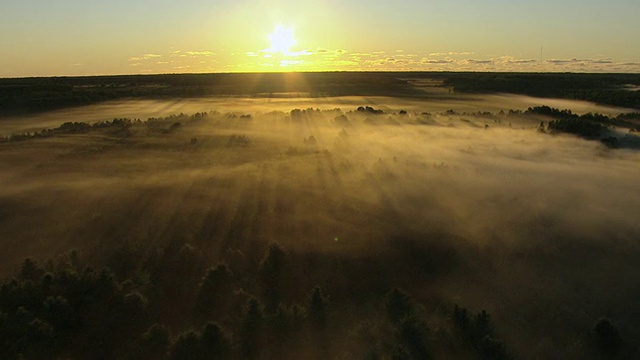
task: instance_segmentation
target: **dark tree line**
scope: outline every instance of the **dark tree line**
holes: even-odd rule
[[[582,115],[574,114],[570,109],[561,110],[545,106],[529,107],[524,114],[529,114],[542,115],[551,118],[545,129],[544,121],[540,123],[539,129],[541,132],[556,133],[564,133],[576,135],[580,137],[592,140],[598,140],[609,148],[617,148],[620,143],[618,138],[610,135],[610,130],[612,126],[634,126],[635,124],[631,121],[640,118],[640,114],[634,113],[621,114],[615,117],[610,117],[596,113],[587,113]],[[632,127],[630,130],[630,134],[636,133],[636,129]]]
[[[35,113],[64,108],[88,105],[111,100],[139,98],[159,99],[166,98],[190,98],[208,96],[248,95],[252,96],[271,96],[276,93],[291,92],[300,92],[313,96],[383,95],[392,96],[420,96],[420,92],[412,87],[392,73],[310,73],[298,74],[295,80],[286,74],[277,74],[182,74],[68,77],[0,79],[0,115],[19,115]]]
[[[421,271],[431,273],[438,270],[424,265],[444,256],[429,257],[414,248],[410,251],[412,259],[399,267],[391,254],[388,263],[375,259],[342,259],[316,253],[294,253],[277,244],[269,245],[255,261],[238,250],[226,251],[218,264],[210,264],[198,249],[188,244],[170,244],[163,248],[124,243],[104,257],[103,261],[92,265],[75,251],[41,263],[31,258],[25,259],[13,278],[0,283],[0,359],[47,359],[51,358],[90,359],[266,359],[331,358],[343,353],[355,358],[380,359],[425,359],[448,358],[473,359],[511,359],[508,349],[486,310],[475,313],[457,305],[440,303],[434,307],[393,286],[401,278],[387,275],[411,273],[418,277]],[[622,351],[622,335],[611,321],[603,318],[590,331],[590,352],[614,359]]]
[[[640,92],[622,88],[627,84],[640,85],[640,77],[636,74],[576,74],[556,73],[536,74],[514,73],[312,73],[298,74],[296,82],[285,74],[186,74],[40,78],[0,79],[0,115],[26,114],[128,98],[181,98],[238,95],[267,96],[281,92],[303,92],[313,96],[326,96],[371,95],[409,97],[425,97],[424,93],[402,78],[421,78],[441,80],[445,86],[454,88],[456,92],[489,93],[493,92],[523,94],[533,96],[585,100],[602,104],[640,109]]]
[[[542,97],[551,97],[589,101],[601,104],[631,108],[640,109],[640,91],[630,91],[623,87],[628,84],[640,85],[640,77],[636,74],[599,74],[541,73],[530,74],[516,73],[451,73],[437,76],[443,79],[445,85],[453,87],[457,92],[478,93],[511,93]]]
[[[82,264],[78,254],[72,252],[56,260],[41,264],[31,258],[26,259],[13,279],[3,282],[0,289],[0,359],[76,358],[189,359],[233,358],[263,358],[272,353],[284,354],[287,348],[295,346],[291,338],[307,332],[309,336],[319,336],[328,329],[329,301],[319,286],[310,290],[302,306],[295,304],[288,306],[281,302],[274,308],[266,307],[264,301],[271,304],[279,294],[270,291],[258,299],[238,287],[244,282],[258,281],[261,288],[266,289],[273,283],[271,277],[282,277],[283,249],[275,245],[269,248],[260,266],[261,279],[238,279],[226,264],[221,263],[206,270],[200,282],[197,277],[204,267],[192,246],[183,246],[177,250],[169,249],[158,258],[137,262],[145,255],[134,247],[123,245],[106,261],[110,266],[99,270]],[[186,313],[193,314],[193,321],[183,320]]]

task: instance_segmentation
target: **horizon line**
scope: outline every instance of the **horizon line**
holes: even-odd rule
[[[319,70],[311,71],[253,71],[241,72],[237,71],[225,72],[205,72],[163,73],[145,73],[98,74],[88,75],[40,75],[28,76],[0,77],[0,80],[36,79],[69,78],[125,77],[146,76],[170,76],[193,75],[249,75],[286,74],[328,74],[332,73],[339,74],[351,73],[372,74],[400,74],[404,73],[439,74],[489,74],[493,73],[500,74],[565,74],[588,75],[636,75],[640,76],[640,72],[587,72],[565,71],[485,71],[463,70],[458,71],[452,70],[442,70],[438,71],[426,70],[329,70],[325,71]]]

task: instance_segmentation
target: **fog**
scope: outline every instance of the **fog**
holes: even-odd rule
[[[95,258],[124,241],[162,244],[177,240],[196,245],[214,262],[230,248],[250,251],[252,244],[278,242],[294,252],[318,252],[348,257],[383,256],[402,250],[398,244],[409,244],[441,258],[429,283],[418,283],[410,277],[399,282],[417,296],[432,296],[491,312],[503,337],[517,355],[534,358],[551,354],[576,354],[560,349],[584,335],[581,331],[603,315],[615,319],[628,334],[637,334],[636,322],[627,322],[640,298],[638,233],[640,153],[629,149],[610,149],[599,143],[570,136],[541,133],[537,130],[541,118],[500,115],[458,115],[465,111],[498,111],[545,104],[555,107],[614,114],[623,110],[577,102],[499,95],[439,102],[400,100],[391,98],[283,99],[235,99],[172,101],[129,101],[54,112],[2,123],[2,133],[17,133],[31,128],[51,127],[67,121],[93,122],[123,117],[146,118],[207,110],[209,114],[201,118],[179,117],[132,126],[126,134],[103,131],[0,144],[0,232],[2,236],[1,270],[6,277],[26,255],[43,259],[75,248]],[[355,110],[362,104],[385,110],[384,115]],[[183,125],[167,131],[175,121]],[[290,111],[312,107],[317,110]]]
[[[240,111],[253,112],[289,111],[296,108],[300,109],[313,108],[327,109],[340,108],[355,108],[362,105],[371,105],[381,109],[395,111],[403,110],[421,112],[443,112],[450,109],[463,112],[522,110],[535,106],[547,105],[558,109],[570,109],[578,113],[594,112],[609,115],[616,115],[623,112],[633,112],[629,109],[598,105],[589,102],[546,98],[539,98],[509,94],[479,95],[473,96],[441,93],[429,88],[428,97],[419,99],[384,97],[345,96],[341,97],[307,97],[307,93],[272,93],[261,96],[242,96],[155,100],[130,100],[103,102],[99,104],[52,111],[36,115],[0,117],[0,136],[18,133],[37,131],[47,128],[56,127],[65,122],[87,122],[108,121],[115,118],[146,119],[150,117],[162,117],[181,113],[188,114],[211,111],[228,112]]]

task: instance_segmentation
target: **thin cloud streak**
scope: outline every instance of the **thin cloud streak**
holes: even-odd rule
[[[610,58],[556,58],[541,60],[528,57],[524,58],[510,55],[483,57],[471,51],[432,52],[428,53],[400,51],[396,50],[390,51],[351,52],[345,49],[313,48],[293,51],[282,54],[269,53],[264,50],[225,55],[207,50],[172,50],[165,54],[148,53],[128,58],[130,68],[145,69],[145,73],[199,72],[213,72],[298,71],[458,71],[535,72],[640,72],[640,62],[618,62]]]

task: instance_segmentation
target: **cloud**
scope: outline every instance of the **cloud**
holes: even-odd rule
[[[574,64],[584,62],[589,60],[582,60],[574,58],[571,59],[552,59],[546,60],[547,63],[556,64]]]
[[[216,55],[216,54],[210,51],[187,51],[184,53],[190,56],[211,56]]]
[[[589,64],[615,64],[613,60],[609,59],[582,59],[572,58],[570,59],[554,59],[546,60],[547,63],[558,65],[569,64],[578,64],[582,65]]]
[[[590,62],[594,64],[612,64],[615,63],[611,60],[591,60]]]
[[[491,59],[493,63],[506,66],[515,65],[527,65],[534,64],[538,63],[538,60],[532,59],[519,59],[512,56],[502,56],[500,57],[495,57]]]
[[[148,53],[129,58],[130,66],[154,65],[158,71],[165,71],[168,63],[175,65],[190,65],[193,71],[222,71],[231,68],[239,70],[261,71],[268,63],[270,68],[286,67],[286,70],[313,70],[330,71],[334,70],[379,71],[525,71],[624,72],[633,72],[640,71],[640,63],[633,61],[617,62],[613,59],[603,56],[591,58],[555,58],[544,60],[532,58],[519,58],[509,54],[492,56],[488,56],[469,51],[427,52],[416,52],[412,53],[399,49],[364,52],[350,52],[344,49],[315,48],[280,54],[271,54],[263,50],[256,50],[235,54],[231,53],[224,56],[208,50],[179,50],[171,49],[165,54]],[[219,60],[215,67],[209,65],[214,58]],[[208,65],[199,65],[203,59]]]
[[[129,58],[129,61],[136,61],[147,60],[152,59],[164,57],[162,55],[149,53],[141,56]]]
[[[305,50],[301,50],[303,51],[293,52],[288,53],[288,55],[293,57],[306,56],[313,55],[313,52],[311,51]]]
[[[211,51],[203,50],[183,50],[170,49],[165,53],[147,53],[137,56],[130,57],[128,60],[130,67],[136,68],[135,72],[146,73],[160,73],[170,71],[186,71],[189,69],[199,69],[191,71],[213,72],[218,70],[211,67],[210,64],[214,63],[217,54]]]
[[[514,64],[531,64],[536,63],[539,61],[532,59],[528,59],[524,60],[510,60],[507,62]]]
[[[493,63],[493,60],[486,60],[472,59],[468,59],[460,62],[462,64],[489,64]]]
[[[361,56],[355,56],[342,49],[335,49],[318,48],[282,53],[272,53],[266,50],[251,51],[244,53],[244,60],[238,60],[236,64],[231,65],[219,64],[220,68],[256,71],[256,69],[262,69],[268,71],[279,68],[289,71],[317,69],[340,70],[350,69],[359,70],[358,65],[363,66],[363,58],[368,59],[373,55],[367,54],[357,54]]]
[[[573,61],[569,60],[551,59],[545,61],[546,63],[557,64],[563,64],[570,63]]]
[[[372,53],[351,53],[350,56],[371,57],[376,58],[379,57],[383,53],[376,52]]]
[[[474,52],[433,52],[435,53],[430,53],[429,56],[446,56],[465,55],[473,55],[476,53]]]
[[[317,49],[315,50],[303,50],[299,55],[309,55],[316,56],[319,58],[331,59],[332,58],[334,59],[347,56],[351,57],[359,55],[355,53],[351,54],[347,54],[346,50],[340,49],[333,50],[327,49]]]
[[[422,63],[429,64],[450,64],[454,62],[452,60],[434,59],[424,59],[423,58]]]

